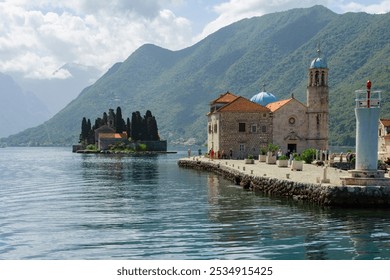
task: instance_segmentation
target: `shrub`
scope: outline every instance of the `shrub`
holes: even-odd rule
[[[260,154],[262,155],[266,155],[267,149],[263,147],[261,148],[260,149]]]
[[[97,147],[93,144],[89,144],[88,146],[87,144],[86,150],[96,151],[97,149]]]
[[[279,157],[278,160],[288,160],[288,157],[285,155],[283,155]]]
[[[146,151],[147,149],[147,145],[142,143],[140,143],[139,145],[138,143],[137,150],[140,151]]]
[[[302,160],[302,158],[299,154],[295,153],[293,155],[293,160],[300,161]]]
[[[312,163],[315,158],[316,154],[316,150],[312,148],[308,149],[307,149],[302,152],[301,156],[302,160],[303,160],[307,163],[309,164]]]
[[[275,144],[271,143],[269,143],[268,146],[268,151],[272,152],[276,152],[279,148],[279,146]]]

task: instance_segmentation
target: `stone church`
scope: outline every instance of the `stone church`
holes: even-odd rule
[[[321,51],[317,50],[317,57],[312,61],[308,70],[307,91],[307,99],[305,105],[293,97],[283,100],[279,100],[271,93],[266,92],[265,89],[250,99],[235,95],[229,92],[221,95],[210,103],[210,110],[208,114],[208,151],[212,150],[215,154],[226,155],[232,154],[232,158],[245,158],[249,155],[258,156],[261,147],[265,148],[271,143],[278,145],[284,154],[291,152],[301,153],[305,149],[312,148],[324,150],[328,149],[328,118],[329,110],[328,69],[326,59],[321,56]]]

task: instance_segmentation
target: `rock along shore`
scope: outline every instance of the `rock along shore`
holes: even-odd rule
[[[278,196],[287,197],[296,200],[307,201],[322,206],[348,207],[363,208],[373,207],[379,208],[390,207],[390,186],[342,186],[340,180],[336,181],[341,177],[346,175],[345,171],[332,170],[329,184],[310,182],[314,176],[318,180],[323,172],[323,168],[305,164],[303,171],[292,171],[287,168],[280,168],[275,165],[269,165],[264,163],[244,164],[244,160],[218,160],[210,161],[209,159],[201,157],[179,159],[178,166],[185,168],[189,168],[207,171],[215,173],[246,189],[260,192],[272,196]]]

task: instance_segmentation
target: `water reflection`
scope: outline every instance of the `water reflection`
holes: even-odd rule
[[[390,259],[390,215],[388,210],[375,210],[329,209],[276,197],[270,197],[245,191],[216,175],[189,169],[178,168],[176,158],[187,155],[162,155],[147,157],[108,155],[87,155],[73,154],[66,149],[14,149],[7,153],[1,151],[0,164],[1,185],[0,192],[0,256],[5,259],[212,259]]]
[[[225,184],[220,177],[210,174],[208,178],[208,202],[210,206],[208,214],[209,220],[217,226],[213,233],[220,246],[226,246],[238,248],[247,247],[246,253],[256,258],[289,259],[314,259],[318,260],[331,259],[373,259],[390,259],[390,214],[385,210],[360,210],[323,208],[310,204],[293,202],[282,198],[274,198],[264,195],[247,192],[229,183]],[[257,248],[253,251],[249,248]]]

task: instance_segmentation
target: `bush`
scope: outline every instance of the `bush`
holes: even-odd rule
[[[97,147],[93,144],[89,144],[88,146],[87,144],[86,150],[97,151]]]
[[[261,148],[260,149],[260,154],[262,155],[266,155],[267,149],[263,147]]]
[[[303,160],[301,156],[299,154],[295,153],[293,155],[293,160],[299,161]]]
[[[138,151],[147,151],[147,145],[145,144],[140,143],[139,145],[138,143],[137,150]]]
[[[316,156],[316,150],[312,148],[309,149],[305,150],[304,150],[301,155],[302,160],[306,161],[305,162],[309,164],[313,162]]]
[[[272,152],[276,152],[279,148],[279,146],[275,144],[271,143],[269,143],[268,146],[268,151]]]
[[[285,155],[283,155],[279,157],[278,160],[288,160],[289,158]]]

